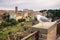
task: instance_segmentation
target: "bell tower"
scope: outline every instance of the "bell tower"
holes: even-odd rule
[[[16,5],[15,10],[16,15],[18,11],[18,7]]]

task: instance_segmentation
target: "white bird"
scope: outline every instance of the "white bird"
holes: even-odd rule
[[[36,15],[38,21],[41,22],[41,26],[44,27],[44,23],[47,22],[51,22],[47,17],[39,15]]]
[[[36,15],[38,21],[41,22],[50,22],[47,17],[39,15]]]

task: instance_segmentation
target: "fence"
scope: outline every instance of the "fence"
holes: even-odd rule
[[[20,40],[27,40],[31,37],[34,36],[35,37],[34,40],[39,40],[39,33],[40,32],[36,31],[27,36]]]

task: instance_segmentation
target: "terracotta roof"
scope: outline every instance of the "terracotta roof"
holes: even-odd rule
[[[14,12],[14,10],[0,10],[0,15],[2,15],[7,12],[7,13],[10,12]]]

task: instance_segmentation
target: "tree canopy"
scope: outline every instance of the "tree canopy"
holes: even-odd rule
[[[50,9],[49,10],[40,10],[40,12],[44,12],[47,11],[47,13],[49,13],[53,14],[53,17],[51,17],[55,20],[56,19],[60,19],[60,9],[53,9],[55,10]]]

